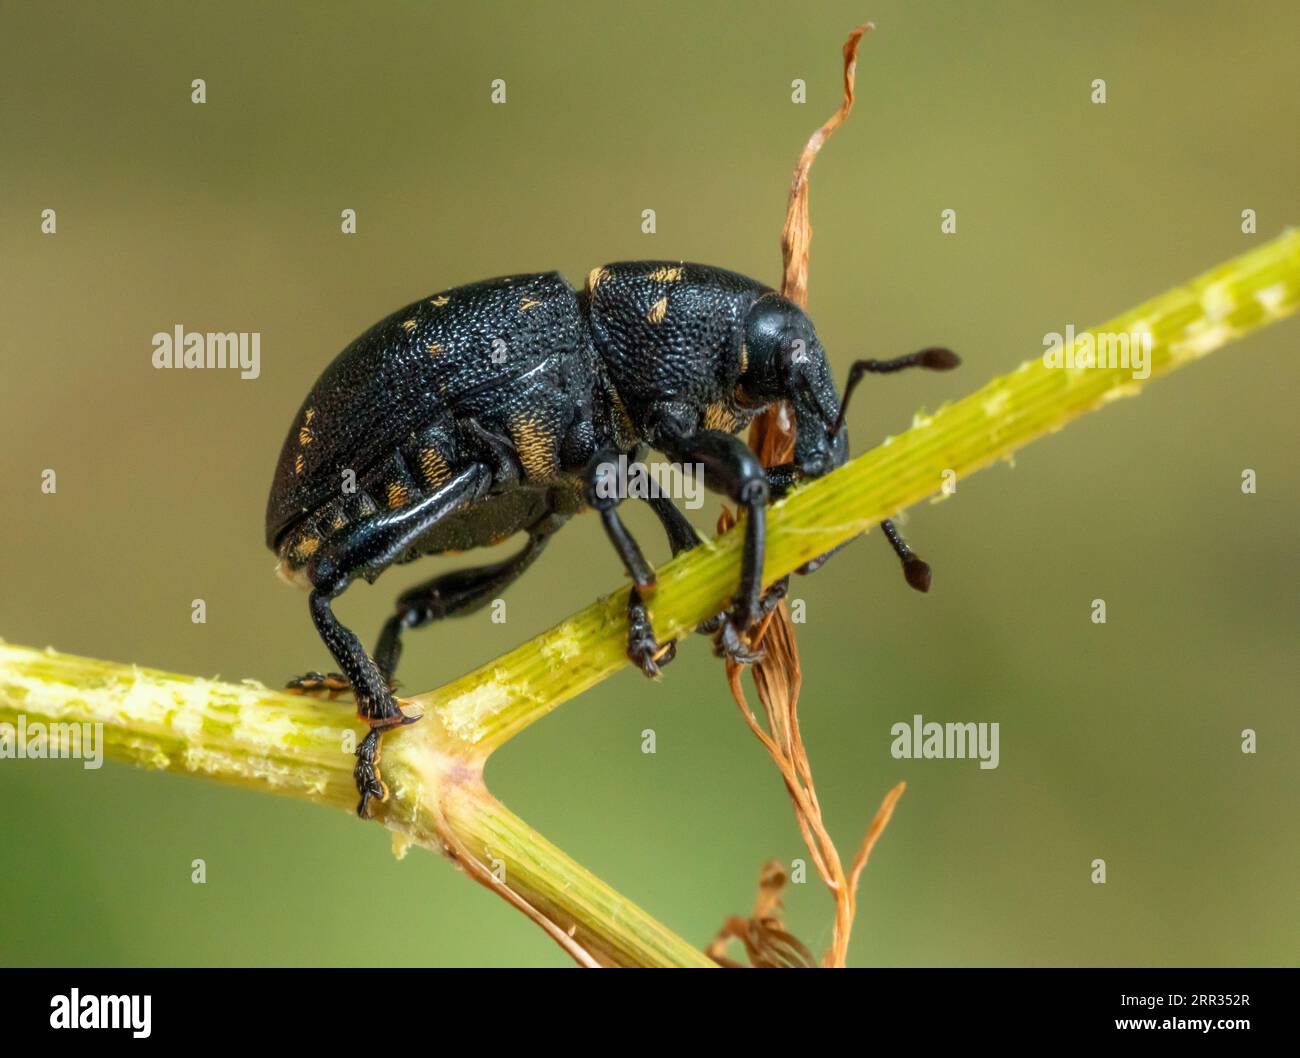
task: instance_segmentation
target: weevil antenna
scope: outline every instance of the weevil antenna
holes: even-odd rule
[[[929,347],[914,353],[888,360],[865,359],[856,361],[851,365],[843,399],[838,416],[831,431],[831,436],[835,437],[843,427],[850,398],[864,375],[868,373],[886,374],[913,367],[943,371],[950,370],[960,365],[960,357],[949,349],[941,347]]]

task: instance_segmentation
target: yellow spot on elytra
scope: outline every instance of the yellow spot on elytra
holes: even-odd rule
[[[305,461],[302,454],[298,453],[295,457],[295,474],[300,475],[302,474],[305,468]]]
[[[588,274],[586,280],[586,289],[589,294],[595,293],[600,283],[608,277],[608,272],[602,267],[598,267],[591,270]]]
[[[300,446],[304,446],[310,444],[313,439],[311,432],[308,426],[304,424],[300,429],[298,435],[298,442]]]
[[[665,318],[668,306],[668,301],[667,297],[663,297],[654,303],[647,314],[646,319],[652,324],[658,324]]]
[[[436,488],[445,483],[449,476],[449,468],[446,460],[439,452],[431,448],[423,450],[420,454],[420,465],[423,476],[427,485]]]
[[[332,530],[337,530],[343,528],[347,523],[347,519],[341,511],[335,514],[331,521],[330,526]]]
[[[402,326],[408,333],[414,331],[418,325],[416,319],[408,319],[402,322]]]
[[[520,308],[522,312],[537,307],[542,303],[538,300],[529,298],[525,298],[521,303]]]
[[[396,509],[406,505],[408,498],[408,492],[406,488],[402,483],[395,481],[387,484],[387,493],[386,500],[387,504],[390,509]]]
[[[294,558],[299,562],[305,561],[318,550],[321,542],[319,538],[314,536],[307,536],[300,540],[295,546],[293,550]]]
[[[439,295],[441,296],[430,299],[430,303],[436,307],[442,307],[449,303],[449,297]]]
[[[305,411],[304,420],[305,424],[310,424],[315,414],[315,409],[309,408]]]
[[[510,427],[511,436],[528,478],[535,481],[545,481],[554,477],[556,470],[556,445],[554,435],[542,424],[532,419],[521,418],[513,421]]]
[[[660,267],[649,274],[647,278],[651,281],[664,282],[675,282],[679,281],[683,278],[684,270],[680,267]]]
[[[435,356],[445,351],[445,346],[439,343],[434,342],[429,344],[427,348],[428,353]]]

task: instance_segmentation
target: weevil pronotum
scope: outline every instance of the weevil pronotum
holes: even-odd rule
[[[843,413],[860,377],[916,366],[944,371],[960,363],[953,352],[933,347],[898,359],[855,361],[841,403],[813,324],[797,305],[759,282],[720,268],[681,262],[616,263],[592,270],[580,294],[557,273],[515,275],[463,286],[417,301],[374,325],[330,363],[304,402],[284,442],[268,501],[265,535],[285,579],[309,589],[311,617],[342,674],[309,673],[289,685],[303,691],[351,689],[369,732],[357,750],[358,814],[386,794],[376,764],[382,732],[418,719],[404,715],[392,690],[404,630],[476,610],[533,564],[554,532],[574,513],[594,508],[632,581],[628,610],[627,656],[650,677],[674,657],[675,643],[657,644],[646,606],[656,575],[618,515],[619,491],[599,488],[603,466],[642,460],[651,446],[678,463],[701,468],[706,485],[745,510],[745,538],[738,590],[728,611],[699,626],[714,637],[717,651],[743,663],[757,660],[748,636],[787,588],[785,579],[762,591],[765,505],[804,479],[823,476],[849,457]],[[391,564],[494,544],[522,530],[529,539],[518,553],[492,564],[446,573],[401,594],[371,656],[330,606],[357,576],[371,582]],[[793,462],[767,469],[735,434],[766,408],[782,401],[793,411],[796,435]],[[691,524],[667,496],[648,497],[675,555],[701,542]],[[931,573],[888,521],[882,525],[912,587],[927,591]]]

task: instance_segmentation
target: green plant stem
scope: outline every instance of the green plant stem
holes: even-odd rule
[[[553,847],[492,798],[481,782],[483,765],[491,751],[558,705],[623,668],[626,590],[614,594],[475,672],[407,703],[426,719],[385,737],[383,769],[391,794],[378,817],[400,837],[450,854],[475,878],[525,910],[580,961],[606,965],[712,965],[702,954]],[[354,800],[351,753],[359,729],[347,707],[274,692],[252,683],[234,685],[0,644],[0,723],[103,723],[105,751],[115,758],[349,808]],[[1145,384],[1125,369],[1052,369],[1036,358],[928,417],[827,477],[807,485],[771,509],[765,575],[770,581],[941,489],[947,473],[960,479],[1117,397],[1133,395]],[[1090,332],[1148,331],[1152,337],[1150,379],[1158,377],[1295,311],[1300,301],[1300,233],[1290,232]],[[660,569],[653,618],[660,641],[680,636],[725,605],[736,583],[741,539],[733,531],[682,556]]]
[[[770,582],[917,502],[941,492],[947,474],[953,482],[1007,457],[1032,440],[1057,431],[1072,420],[1117,398],[1136,395],[1145,384],[1257,329],[1294,313],[1300,300],[1300,232],[1292,231],[1094,329],[1089,334],[1151,332],[1150,378],[1135,380],[1130,369],[1050,368],[1037,356],[959,401],[915,420],[913,427],[854,460],[841,469],[796,491],[769,510],[765,582]],[[420,708],[440,712],[450,733],[462,742],[467,753],[487,754],[552,709],[625,667],[623,623],[627,596],[626,589],[591,606],[555,628],[472,673],[417,699]],[[733,531],[664,565],[659,571],[652,618],[660,642],[686,635],[695,624],[724,608],[736,585],[742,537]]]
[[[353,718],[351,704],[322,702],[267,689],[255,683],[232,684],[0,643],[0,721],[32,731],[35,725],[101,724],[104,755],[149,768],[201,775],[222,782],[331,805],[352,812],[356,801],[352,752],[364,727]],[[378,816],[395,834],[395,849],[411,842],[450,855],[479,881],[516,903],[523,901],[565,932],[572,930],[572,943],[599,965],[648,966],[712,966],[703,954],[565,855],[493,798],[482,783],[482,766],[453,757],[436,715],[394,736],[383,757],[384,776],[393,794]]]

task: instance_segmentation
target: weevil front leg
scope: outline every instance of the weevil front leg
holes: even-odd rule
[[[358,717],[371,728],[357,749],[354,776],[359,794],[358,815],[366,819],[370,800],[385,801],[387,794],[379,771],[380,739],[385,732],[420,719],[405,715],[388,685],[388,679],[365,650],[354,633],[339,622],[332,609],[332,601],[342,594],[356,576],[384,569],[433,526],[485,492],[492,481],[490,471],[482,464],[473,464],[457,473],[446,485],[407,508],[376,515],[329,538],[308,564],[307,575],[313,587],[309,601],[310,614],[322,639],[355,693]]]
[[[668,497],[653,497],[646,500],[658,518],[665,531],[674,557],[683,551],[692,549],[702,542],[697,532],[688,520]],[[789,579],[787,575],[763,591],[760,601],[760,621],[766,617],[787,593]],[[696,633],[715,637],[729,615],[724,611],[696,625]]]
[[[745,510],[745,532],[739,585],[726,618],[718,628],[715,651],[743,665],[762,659],[762,651],[752,649],[747,640],[764,616],[762,600],[762,577],[765,542],[766,507],[770,494],[767,472],[753,451],[739,439],[720,431],[683,429],[670,413],[652,421],[652,443],[671,459],[684,465],[701,467],[706,487],[723,494]]]

